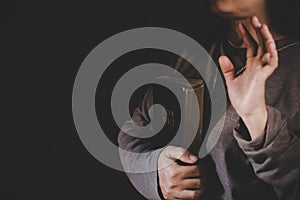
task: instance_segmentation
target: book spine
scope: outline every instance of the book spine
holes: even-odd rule
[[[203,129],[202,131],[203,123],[203,107],[204,91],[204,87],[202,84],[201,86],[194,89],[185,89],[184,94],[185,99],[184,110],[184,139],[185,145],[189,145],[189,151],[190,151],[194,154],[198,155],[202,143],[203,137]],[[195,93],[197,98],[196,100],[192,98],[193,93]],[[199,110],[194,110],[196,104],[197,105],[198,105]],[[199,121],[195,121],[197,115],[199,115]],[[193,128],[195,123],[197,125],[196,129]],[[196,131],[196,136],[195,134]]]

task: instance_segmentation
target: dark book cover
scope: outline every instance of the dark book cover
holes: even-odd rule
[[[162,108],[155,112],[154,117],[156,120],[160,120],[165,121],[165,125],[161,131],[162,137],[163,135],[161,142],[165,143],[169,142],[174,138],[176,134],[180,134],[175,144],[170,145],[178,145],[184,147],[190,147],[188,148],[193,154],[198,154],[200,149],[203,138],[203,115],[204,93],[204,84],[203,80],[199,79],[187,79],[188,83],[179,77],[163,76],[156,78],[164,85],[169,85],[174,92],[166,87],[159,85],[156,86],[154,90],[154,104],[159,104],[165,108],[166,112],[162,112]],[[197,122],[197,130],[193,130],[193,124]],[[195,121],[197,113],[199,116],[199,121]],[[196,99],[192,98],[193,93],[197,94],[196,95]],[[197,103],[199,110],[195,110],[195,106]],[[182,108],[181,109],[179,101],[183,102],[182,103]],[[179,129],[181,123],[183,123],[182,127],[183,128]],[[195,136],[195,131],[197,132]],[[175,92],[177,95],[176,97]]]

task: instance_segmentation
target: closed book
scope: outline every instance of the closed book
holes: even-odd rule
[[[160,119],[166,121],[162,131],[165,136],[169,141],[174,138],[176,134],[180,134],[180,136],[175,143],[170,145],[179,145],[188,148],[188,150],[197,155],[198,155],[202,143],[203,137],[203,116],[204,94],[204,84],[203,80],[199,79],[186,79],[187,81],[180,77],[162,76],[157,78],[161,83],[161,85],[156,87],[154,91],[154,104],[159,104],[163,106],[166,112],[161,111],[157,111],[155,115],[156,119]],[[181,129],[179,129],[181,123],[183,123]],[[192,98],[195,93],[196,98]],[[160,86],[162,85],[167,85],[164,87]],[[181,102],[181,108],[179,103],[179,102]],[[198,114],[198,119],[196,122],[197,116]],[[195,124],[197,125],[195,130]],[[195,109],[197,106],[198,110]]]

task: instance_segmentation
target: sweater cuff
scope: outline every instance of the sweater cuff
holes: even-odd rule
[[[244,139],[238,131],[239,130],[234,129],[233,134],[234,132],[234,136],[238,143],[240,147],[241,148],[245,151],[256,151],[262,148],[262,147],[264,143],[266,134],[265,132],[261,134],[262,135],[258,137],[253,140],[249,141],[249,140]]]
[[[267,105],[268,117],[265,131],[258,137],[253,140],[251,140],[249,133],[247,128],[241,119],[240,120],[238,125],[234,130],[233,132],[234,136],[238,143],[241,149],[245,151],[256,151],[261,149],[267,146],[274,141],[274,140],[281,131],[286,125],[286,121],[282,119],[280,111],[279,111],[275,108]]]
[[[145,168],[143,169],[147,172],[142,173],[127,173],[128,178],[130,179],[132,184],[138,191],[140,193],[145,197],[148,199],[152,200],[156,200],[161,199],[160,192],[159,193],[158,175],[157,171],[158,167],[158,158],[163,148],[159,149],[149,152],[148,159],[140,159],[139,162],[144,162],[139,164],[139,169],[140,168]],[[147,169],[151,169],[148,172],[147,171]],[[134,159],[132,162],[135,162]],[[156,169],[157,170],[152,170],[152,169]]]

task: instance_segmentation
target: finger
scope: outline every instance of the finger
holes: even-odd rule
[[[186,179],[182,180],[182,188],[185,189],[189,190],[190,189],[202,189],[206,186],[207,178],[208,177],[204,176],[201,178]]]
[[[268,64],[270,61],[270,53],[265,53],[261,59],[264,64]]]
[[[258,39],[258,44],[257,44],[258,46],[256,55],[260,57],[262,56],[265,51],[265,44],[262,37],[261,30],[262,25],[258,18],[255,16],[251,18],[251,23],[256,33],[256,35]]]
[[[177,195],[176,196],[177,200],[178,199],[192,200],[196,199],[203,194],[204,191],[202,190],[182,190],[184,191],[179,191]]]
[[[200,169],[199,166],[195,165],[191,165],[193,166],[182,166],[179,168],[177,169],[183,172],[183,178],[198,178],[204,175],[206,172],[207,171],[206,168]]]
[[[256,48],[255,41],[251,35],[248,30],[242,23],[238,23],[238,30],[242,39],[246,46],[247,50],[246,56],[247,58],[251,57],[255,57],[254,56],[256,52]]]
[[[233,80],[234,80],[235,75],[234,71],[234,67],[232,63],[228,57],[226,56],[221,56],[219,59],[219,63],[223,74],[226,81],[228,83]]]
[[[195,178],[193,179],[184,179],[182,182],[182,188],[188,190],[194,190],[199,189],[204,186],[205,182],[204,178],[203,180],[199,178]]]
[[[265,80],[273,74],[276,68],[277,67],[269,66],[271,65],[267,65],[263,67],[262,70],[262,75],[265,79]]]
[[[275,42],[271,33],[267,25],[263,24],[261,28],[262,37],[263,37],[266,48],[266,52],[270,53],[270,62],[269,64],[274,67],[277,67],[278,63],[278,54]]]
[[[185,163],[191,164],[195,164],[198,160],[198,157],[190,153],[188,150],[184,149],[185,148],[170,146],[167,152],[167,155],[170,159],[175,160],[179,160]]]

